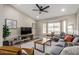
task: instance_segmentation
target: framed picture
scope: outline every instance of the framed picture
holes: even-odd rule
[[[15,20],[10,19],[6,19],[5,21],[7,26],[10,28],[17,28],[17,21]]]

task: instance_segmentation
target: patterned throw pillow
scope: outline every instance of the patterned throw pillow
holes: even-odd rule
[[[74,38],[72,35],[66,35],[64,39],[66,42],[72,42]]]

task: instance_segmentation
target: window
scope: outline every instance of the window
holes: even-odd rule
[[[46,23],[43,23],[43,34],[46,33]]]
[[[65,19],[62,23],[62,30],[65,34],[66,32],[66,23]]]
[[[61,33],[60,32],[60,23],[52,23],[54,24],[53,28],[54,30],[53,31],[57,34]]]
[[[48,23],[48,33],[54,32],[53,31],[53,23]]]
[[[55,32],[57,34],[61,33],[60,32],[60,23],[59,22],[57,23],[48,23],[48,33]]]
[[[68,25],[67,30],[68,28],[68,34],[73,34],[74,33],[73,29],[73,25]]]

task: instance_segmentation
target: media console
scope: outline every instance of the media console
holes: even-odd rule
[[[12,39],[14,40],[9,40],[3,41],[3,46],[9,46],[22,43],[25,42],[32,40],[33,40],[33,34],[27,34],[25,35],[19,35],[18,37],[14,38]],[[11,39],[11,38],[10,37],[10,39]]]
[[[33,38],[33,34],[27,34],[25,35],[21,35],[19,36],[22,40],[25,39],[29,38],[31,41]]]

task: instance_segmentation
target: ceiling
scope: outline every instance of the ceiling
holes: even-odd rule
[[[60,16],[73,14],[76,13],[77,9],[79,8],[79,4],[39,4],[40,6],[44,6],[44,7],[49,5],[50,7],[46,9],[48,12],[48,13],[43,12],[42,14],[39,14],[39,11],[32,11],[32,9],[38,9],[35,4],[13,4],[15,5],[11,5],[13,6],[17,9],[24,13],[32,18],[36,20],[41,20],[51,18]],[[62,11],[61,12],[61,10],[62,10]]]

